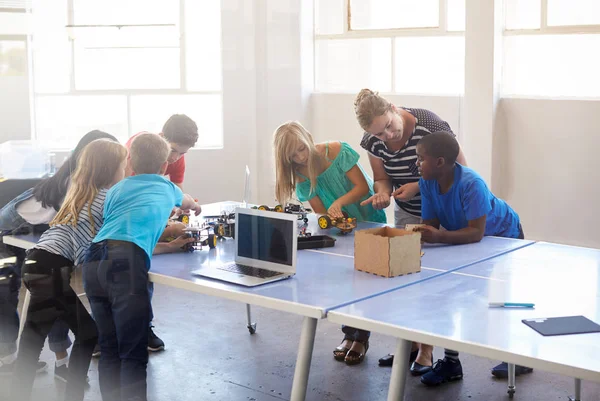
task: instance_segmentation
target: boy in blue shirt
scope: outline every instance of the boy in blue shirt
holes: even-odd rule
[[[524,235],[518,215],[507,203],[493,195],[480,175],[473,170],[456,162],[460,148],[454,136],[446,132],[441,131],[423,137],[416,146],[417,165],[421,178],[419,182],[422,204],[422,218],[425,225],[416,229],[421,232],[423,242],[431,243],[466,244],[481,241],[484,236],[494,236],[523,239]],[[437,385],[462,378],[462,367],[456,351],[445,350],[445,359],[437,361],[432,370],[421,377],[422,384]],[[493,375],[499,377],[508,377],[508,368],[506,363],[501,363],[492,370]],[[532,372],[531,368],[516,366],[516,375]],[[440,231],[440,225],[446,229]]]
[[[172,210],[176,206],[199,213],[201,207],[188,195],[184,195],[177,186],[161,175],[167,167],[170,150],[169,144],[160,136],[151,134],[139,134],[130,147],[130,164],[136,175],[122,180],[107,192],[104,208],[104,223],[87,252],[83,266],[83,282],[98,329],[101,354],[99,364],[99,383],[103,400],[146,400],[146,371],[148,359],[148,329],[150,313],[150,302],[148,290],[148,274],[152,254]]]

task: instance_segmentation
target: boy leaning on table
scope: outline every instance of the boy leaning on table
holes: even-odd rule
[[[456,162],[460,149],[455,137],[446,132],[440,131],[423,137],[416,146],[417,164],[420,176],[419,187],[421,193],[423,226],[414,228],[422,234],[422,241],[430,243],[465,244],[479,242],[485,236],[494,236],[523,239],[524,235],[518,214],[504,201],[496,197],[489,189],[481,176],[471,169]],[[421,381],[427,385],[435,385],[462,378],[462,367],[456,351],[446,350],[444,359],[437,361],[431,371],[422,376]],[[508,378],[508,365],[503,362],[492,369],[492,374],[497,377]],[[531,368],[516,366],[515,375],[532,372]],[[446,229],[440,231],[440,225]]]

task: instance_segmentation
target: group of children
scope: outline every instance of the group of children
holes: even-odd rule
[[[181,191],[185,163],[180,164],[179,171],[169,175],[173,182],[163,176],[198,139],[196,124],[185,115],[174,115],[166,123],[161,134],[140,133],[128,142],[129,150],[110,135],[97,131],[87,134],[58,173],[5,206],[0,213],[2,234],[20,232],[23,228],[49,222],[50,227],[44,232],[36,245],[24,255],[20,253],[16,263],[3,267],[3,276],[9,278],[9,294],[4,294],[0,316],[0,370],[14,375],[11,388],[11,399],[26,400],[30,398],[35,372],[40,369],[39,356],[47,335],[58,327],[67,340],[69,328],[74,334],[75,339],[64,378],[67,383],[65,400],[82,400],[87,382],[87,373],[96,343],[100,344],[99,381],[103,400],[146,400],[146,371],[149,344],[152,339],[151,287],[147,278],[152,254],[177,251],[190,240],[183,235],[183,227],[167,224],[175,208],[200,214],[201,209],[194,199]],[[32,295],[17,355],[16,348],[19,322],[16,310],[21,279]],[[82,265],[84,289],[90,302],[93,320],[70,286],[71,272],[76,265]],[[170,243],[161,242],[162,238],[178,237]]]
[[[147,349],[161,350],[165,345],[152,331],[151,285],[148,276],[152,254],[177,251],[188,241],[182,234],[183,226],[166,224],[175,208],[200,213],[200,206],[181,190],[186,163],[183,156],[198,138],[197,125],[185,115],[174,115],[166,122],[162,134],[138,133],[123,146],[111,135],[97,131],[87,134],[56,175],[18,197],[0,211],[0,232],[17,232],[22,227],[50,223],[37,244],[10,267],[10,301],[2,304],[0,335],[0,371],[15,372],[11,395],[20,401],[29,399],[36,370],[41,367],[38,359],[46,337],[54,335],[63,346],[57,352],[56,371],[69,359],[65,399],[82,400],[89,366],[96,343],[100,347],[99,380],[103,400],[146,400]],[[371,179],[358,162],[360,156],[348,143],[335,141],[315,144],[311,135],[299,122],[289,122],[278,127],[274,134],[277,200],[283,205],[295,195],[301,201],[308,201],[315,212],[337,218],[345,213],[359,221],[386,222],[384,210],[394,200],[396,204],[396,226],[419,222],[423,241],[456,244],[478,242],[486,235],[524,238],[518,215],[503,201],[495,197],[478,174],[469,168],[449,125],[427,110],[396,107],[373,91],[362,90],[355,103],[356,118],[365,132],[361,144],[368,152],[375,180]],[[433,365],[432,347],[415,343],[411,359],[411,373],[421,376],[424,384],[438,384],[463,377],[458,354],[446,349],[446,357]],[[369,347],[369,331],[343,326],[344,340],[334,351],[334,358],[350,365],[362,362]],[[18,319],[16,305],[21,278],[32,296],[17,355]],[[93,313],[91,317],[69,284],[71,272],[76,265],[83,265],[83,285]],[[69,328],[76,335],[70,358],[66,355]],[[171,243],[161,242],[165,237],[178,237]]]

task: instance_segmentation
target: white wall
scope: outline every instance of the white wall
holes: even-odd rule
[[[521,217],[526,238],[600,248],[600,235],[598,231],[600,220],[598,209],[600,202],[600,170],[597,163],[600,140],[598,129],[600,125],[600,101],[513,99],[502,99],[499,108],[497,133],[494,139],[494,164],[492,177],[494,192],[509,203]]]

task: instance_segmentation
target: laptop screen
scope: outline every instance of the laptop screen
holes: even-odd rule
[[[292,266],[293,262],[293,254],[294,228],[295,221],[239,213],[236,222],[238,232],[236,237],[237,243],[238,256],[253,259]]]

